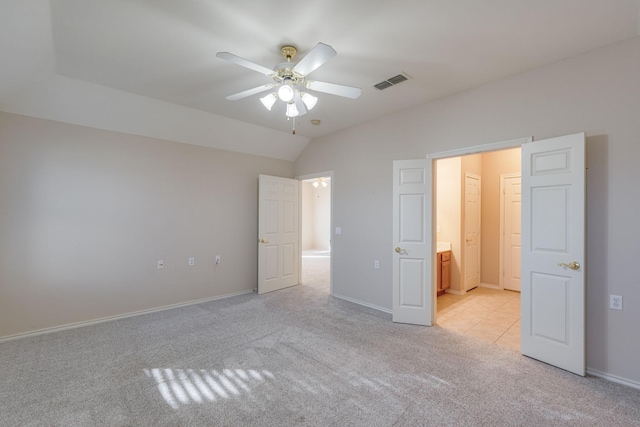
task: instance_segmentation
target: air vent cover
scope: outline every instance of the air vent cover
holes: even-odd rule
[[[379,83],[374,85],[375,88],[379,90],[383,90],[390,87],[398,84],[402,82],[406,81],[410,78],[407,74],[403,72],[403,73],[397,75],[390,78]]]
[[[381,90],[385,89],[394,85],[388,81],[384,81],[374,85],[375,88]]]

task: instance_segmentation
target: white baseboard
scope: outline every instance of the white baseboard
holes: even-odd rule
[[[640,383],[638,382],[619,377],[614,375],[605,373],[595,370],[591,369],[587,369],[586,372],[588,374],[597,377],[602,378],[609,381],[627,386],[636,389],[640,390]]]
[[[485,283],[480,283],[479,286],[480,287],[492,289],[496,289],[501,290],[502,288],[498,285],[491,284]],[[458,295],[463,295],[467,292],[466,291],[450,289],[446,289],[445,292],[448,293]]]
[[[392,314],[392,310],[391,310],[367,303],[348,297],[333,293],[332,296],[336,298],[357,304],[363,306],[370,308],[387,313],[388,314]]]
[[[78,328],[106,322],[157,312],[163,311],[186,306],[222,299],[255,292],[252,290],[243,291],[215,297],[201,299],[144,310],[124,314],[68,324],[60,326],[42,329],[34,331],[1,337],[0,338],[0,343],[7,341],[53,333],[65,330]]]

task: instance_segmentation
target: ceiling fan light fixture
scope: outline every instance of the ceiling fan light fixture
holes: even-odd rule
[[[273,106],[277,100],[278,99],[277,94],[274,92],[260,98],[260,100],[266,109],[270,111]]]
[[[308,110],[310,110],[314,108],[318,100],[318,98],[310,94],[305,92],[306,93],[302,93],[301,98]]]
[[[282,84],[279,88],[277,94],[278,92],[278,97],[283,101],[289,103],[292,99],[293,101],[294,94],[294,90],[290,79],[285,79]]]
[[[260,99],[261,102],[270,112],[278,99],[282,100],[286,105],[285,111],[287,119],[293,118],[293,134],[295,134],[295,118],[304,115],[316,105],[318,100],[316,96],[300,91],[307,90],[355,99],[361,95],[361,88],[325,82],[307,80],[308,75],[336,55],[336,51],[329,45],[322,43],[318,43],[297,63],[290,62],[297,52],[295,47],[290,45],[282,46],[280,51],[287,61],[270,69],[228,52],[218,52],[215,56],[221,59],[252,70],[272,79],[273,83],[263,85],[228,96],[225,98],[233,101],[243,99],[261,93],[270,93]],[[320,125],[320,119],[314,119],[310,121],[314,125]]]
[[[289,117],[295,117],[299,115],[299,112],[295,104],[296,103],[291,102],[287,104],[286,116]]]

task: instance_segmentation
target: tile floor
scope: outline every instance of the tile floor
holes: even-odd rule
[[[516,350],[520,352],[520,293],[511,291],[499,290],[479,287],[468,292],[464,295],[444,294],[437,299],[437,324],[441,327]]]

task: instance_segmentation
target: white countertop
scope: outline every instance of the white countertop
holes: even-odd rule
[[[448,251],[452,250],[451,249],[451,242],[442,242],[438,241],[437,243],[437,247],[436,249],[437,253]]]

